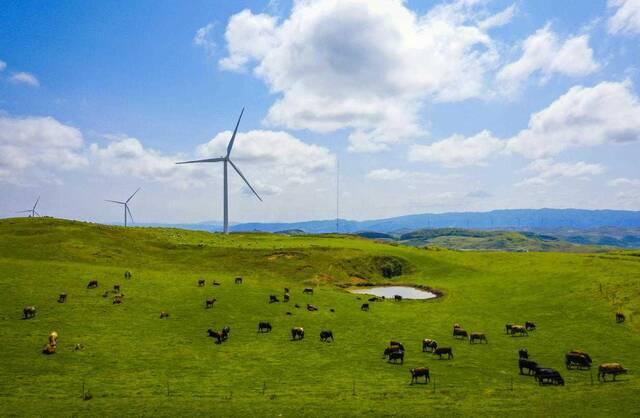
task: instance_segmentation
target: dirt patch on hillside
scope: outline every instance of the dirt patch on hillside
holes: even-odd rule
[[[279,251],[267,255],[266,258],[271,261],[281,259],[288,259],[301,258],[302,254],[298,252],[284,251]]]

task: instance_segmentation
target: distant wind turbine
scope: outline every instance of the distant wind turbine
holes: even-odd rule
[[[29,213],[29,217],[33,217],[40,216],[40,215],[36,210],[36,208],[40,198],[40,196],[39,196],[36,201],[32,209],[21,211],[16,212],[19,213]]]
[[[127,213],[132,222],[133,222],[133,217],[129,208],[128,204],[135,195],[140,189],[139,187],[127,200],[123,202],[121,201],[109,200],[105,200],[105,201],[123,205],[124,207],[124,225],[126,228],[127,224]]]
[[[239,117],[234,131],[228,144],[226,156],[222,156],[218,158],[212,158],[200,160],[177,162],[176,164],[204,163],[215,162],[223,162],[224,164],[223,176],[224,186],[223,198],[224,202],[224,223],[223,230],[225,234],[228,234],[228,188],[227,163],[231,164],[231,165],[258,199],[262,202],[262,198],[257,193],[236,165],[230,160],[230,154],[235,140],[236,134],[245,108],[243,108]]]

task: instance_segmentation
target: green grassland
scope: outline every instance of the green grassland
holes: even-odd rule
[[[520,253],[436,250],[386,244],[355,237],[260,234],[223,235],[173,229],[118,227],[42,218],[0,220],[0,416],[232,416],[426,416],[637,416],[640,409],[640,320],[632,317],[640,308],[640,253],[628,251],[584,254],[549,252]],[[345,285],[362,283],[427,285],[444,291],[444,296],[434,300],[372,303],[369,313],[359,310],[362,300],[344,290]],[[588,351],[596,363],[618,361],[631,371],[614,383],[599,383],[589,371],[568,371],[563,367],[564,353],[576,347]],[[539,387],[532,378],[517,374],[517,349],[526,346],[535,361],[561,371],[567,385]],[[470,331],[486,332],[490,344],[483,345],[454,340],[450,330],[456,321]],[[422,338],[435,338],[441,346],[453,346],[454,360],[439,360],[421,351]],[[390,340],[401,340],[407,348],[404,365],[388,364],[381,353]],[[529,337],[505,336],[504,323],[528,320],[539,326]],[[433,383],[410,385],[409,367],[430,366]],[[40,352],[51,330],[60,333],[58,353],[47,357]],[[220,329],[226,324],[232,328],[230,339],[219,345],[205,335],[208,328]],[[123,305],[115,305],[101,294],[118,282],[126,296]],[[268,304],[269,294],[282,295],[283,287],[291,288],[291,303]],[[36,305],[39,311],[34,319],[21,320],[23,306]],[[304,326],[306,339],[292,343],[289,329]],[[331,329],[336,337],[334,343],[320,343],[320,330]],[[274,328],[271,334],[257,334],[257,322],[270,321]],[[388,278],[382,273],[387,265],[399,266],[403,274]],[[614,323],[614,313],[621,308],[629,318],[625,324]],[[317,305],[317,313],[295,308],[294,303]],[[203,308],[206,297],[219,300],[211,310]],[[100,281],[97,289],[85,288],[90,278]],[[82,383],[94,398],[82,400]],[[69,295],[65,304],[55,301],[62,291]],[[303,287],[314,287],[315,295],[302,295]],[[171,312],[168,319],[158,319],[161,309]],[[125,269],[134,272],[131,281],[123,278]],[[196,285],[200,276],[208,281],[203,289]],[[236,275],[245,278],[242,285],[232,284]],[[75,343],[84,344],[84,350],[74,352]]]

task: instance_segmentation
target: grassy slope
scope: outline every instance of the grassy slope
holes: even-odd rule
[[[634,372],[640,370],[638,321],[616,326],[611,319],[620,302],[627,313],[640,309],[640,258],[624,251],[611,254],[514,253],[434,251],[381,244],[357,238],[250,234],[226,236],[181,230],[122,228],[45,219],[0,220],[0,340],[4,342],[0,381],[0,415],[73,415],[235,415],[251,413],[269,416],[419,414],[543,415],[568,416],[633,416],[640,408],[640,381]],[[334,285],[349,282],[351,274],[370,276],[372,281],[384,282],[366,262],[374,255],[398,256],[412,264],[413,272],[393,282],[425,284],[445,290],[445,298],[429,302],[411,301],[376,303],[368,314],[359,310],[360,301]],[[590,385],[590,372],[563,371],[563,352],[578,346],[590,352],[596,362],[619,361],[632,370],[617,383]],[[538,387],[531,378],[517,375],[517,348],[526,346],[536,361],[562,370],[568,385],[564,387]],[[426,337],[436,338],[441,344],[454,346],[454,361],[438,361],[420,351],[420,340]],[[490,344],[473,346],[450,337],[451,324],[458,321],[471,331],[486,331]],[[390,365],[381,359],[381,351],[390,339],[402,340],[408,348],[405,365]],[[529,338],[513,338],[503,335],[505,322],[533,320],[540,326]],[[409,367],[429,365],[437,386],[409,385]],[[205,336],[206,328],[227,325],[232,326],[231,340],[219,346]],[[60,335],[60,352],[50,357],[39,353],[49,331],[56,329]],[[127,299],[118,307],[99,294],[120,282]],[[280,293],[286,285],[293,291],[291,304],[267,304],[268,294]],[[289,329],[297,324],[307,329],[307,339],[291,343]],[[34,320],[20,320],[21,308],[29,303],[40,308]],[[336,343],[320,344],[317,333],[326,327],[335,331]],[[256,324],[267,319],[275,326],[272,334],[256,335]],[[293,303],[319,305],[319,313],[295,309]],[[89,401],[80,400],[82,380],[95,397]],[[220,301],[212,310],[203,309],[204,298],[214,296]],[[84,288],[90,277],[101,281],[98,290]],[[302,296],[302,287],[317,285],[314,296]],[[60,291],[69,294],[67,304],[55,303]],[[125,282],[122,275],[125,269],[133,270],[135,279]],[[168,320],[157,319],[162,308],[172,312]],[[207,288],[197,288],[196,282],[200,276],[207,278]],[[76,341],[87,346],[84,352],[72,352]],[[242,286],[231,284],[237,274],[246,278]],[[219,288],[209,285],[213,278],[223,283]]]

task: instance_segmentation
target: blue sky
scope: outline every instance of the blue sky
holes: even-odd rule
[[[0,17],[0,216],[13,216],[41,195],[41,214],[100,221],[119,220],[121,211],[102,200],[124,198],[142,186],[131,207],[140,222],[191,222],[221,219],[221,168],[173,166],[173,160],[220,155],[242,106],[247,107],[234,153],[237,163],[265,200],[261,203],[251,196],[236,175],[231,181],[231,222],[297,220],[335,217],[335,160],[340,159],[341,218],[363,219],[412,213],[516,208],[561,207],[640,209],[638,66],[640,62],[640,4],[637,0],[569,1],[367,1],[359,0],[277,1],[264,2],[224,1],[49,2],[31,1],[4,2]]]

